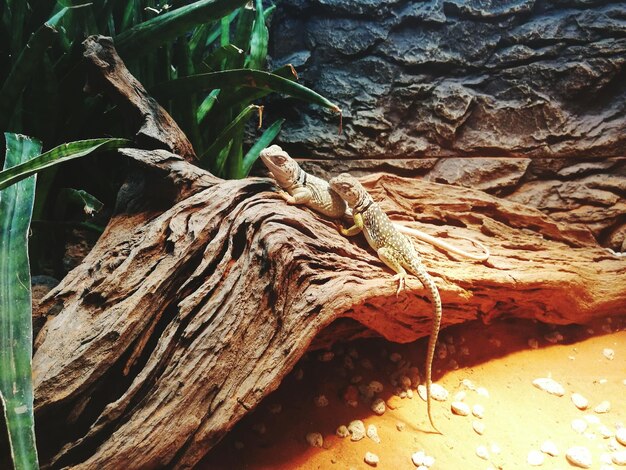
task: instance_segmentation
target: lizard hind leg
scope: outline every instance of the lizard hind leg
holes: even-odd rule
[[[393,280],[398,282],[398,287],[396,293],[397,297],[401,291],[401,290],[405,288],[405,281],[407,273],[401,262],[397,257],[393,251],[386,247],[382,247],[377,250],[378,257],[392,270],[397,273],[393,278]]]

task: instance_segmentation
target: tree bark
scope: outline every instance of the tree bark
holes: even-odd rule
[[[167,150],[124,149],[121,153],[138,162],[140,169],[120,192],[116,212],[91,253],[38,306],[50,316],[37,338],[33,365],[39,440],[43,462],[49,467],[104,468],[190,468],[250,410],[275,388],[314,341],[325,344],[355,335],[355,328],[345,327],[345,318],[355,320],[368,329],[393,341],[408,342],[430,333],[431,309],[425,290],[415,278],[407,280],[407,289],[397,297],[392,275],[361,238],[342,238],[333,223],[302,207],[289,206],[277,195],[270,179],[258,178],[224,182]],[[626,304],[626,264],[599,247],[589,230],[559,222],[532,208],[488,195],[481,191],[378,173],[361,180],[390,216],[461,245],[460,237],[474,237],[491,248],[492,258],[483,263],[456,260],[427,245],[419,244],[424,263],[442,293],[444,327],[479,318],[485,321],[504,316],[535,318],[552,324],[578,323],[610,314]]]

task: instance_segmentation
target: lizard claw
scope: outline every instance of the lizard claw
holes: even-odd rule
[[[397,273],[393,278],[393,280],[398,282],[398,287],[396,293],[396,297],[398,296],[401,291],[405,288],[405,279],[406,275],[405,274]]]

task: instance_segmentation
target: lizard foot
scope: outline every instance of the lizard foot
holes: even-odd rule
[[[398,287],[396,293],[396,298],[402,290],[405,289],[405,282],[406,274],[402,273],[397,273],[393,278],[393,280],[398,282]]]

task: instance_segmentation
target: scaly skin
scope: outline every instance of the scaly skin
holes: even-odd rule
[[[352,215],[346,204],[336,192],[332,190],[326,181],[307,173],[301,169],[297,162],[277,145],[273,145],[261,151],[260,157],[272,174],[278,185],[283,191],[278,194],[290,204],[304,205],[326,216],[337,219]],[[487,248],[474,239],[465,238],[485,252],[481,255],[474,255],[450,244],[418,230],[393,223],[394,227],[400,232],[411,236],[455,254],[478,261],[483,261],[489,258],[490,254]]]
[[[341,233],[347,236],[352,236],[362,231],[371,247],[376,251],[380,259],[397,274],[393,278],[398,281],[397,295],[404,287],[407,270],[418,278],[427,290],[432,303],[434,312],[432,324],[432,331],[429,339],[426,366],[427,408],[429,420],[434,429],[439,432],[433,421],[431,410],[432,365],[442,315],[442,305],[438,290],[433,280],[422,265],[419,255],[410,239],[398,231],[394,225],[385,213],[355,178],[347,174],[342,174],[330,180],[330,187],[344,199],[352,210],[354,225],[348,229],[340,228]]]

